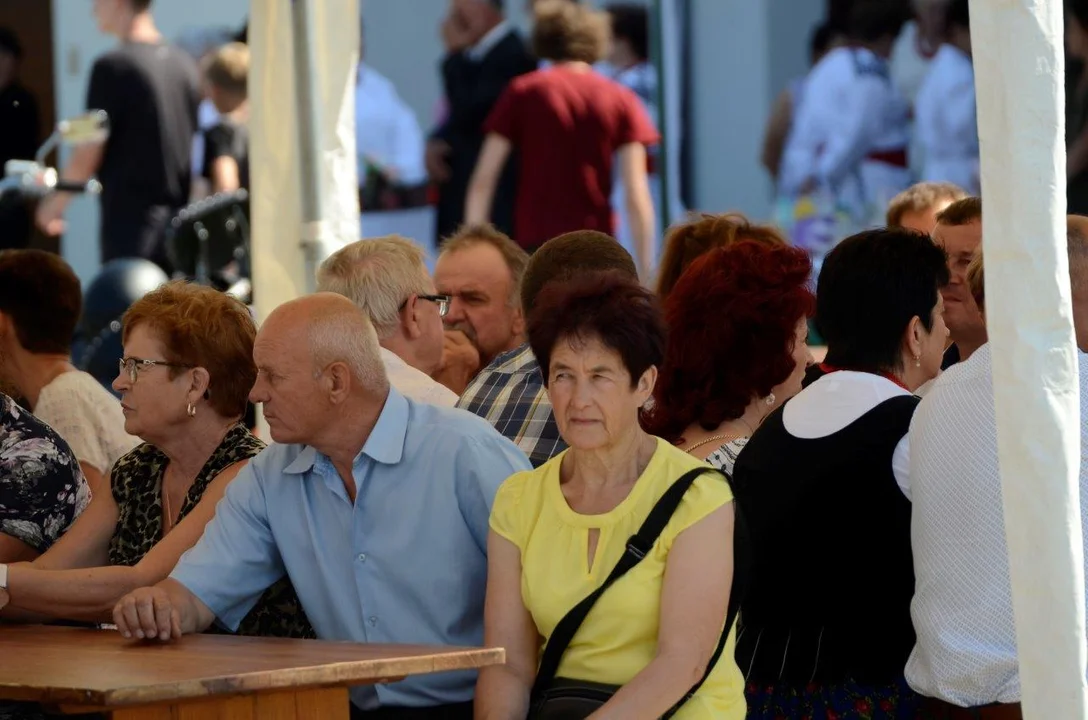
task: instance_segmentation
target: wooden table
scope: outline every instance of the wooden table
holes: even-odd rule
[[[396,645],[382,645],[208,635],[193,635],[169,644],[126,641],[117,632],[36,626],[0,626],[0,700],[36,701],[70,713],[108,712],[116,720],[185,720],[269,718],[273,720],[344,720],[349,717],[348,687],[396,681],[411,675],[478,668],[505,662],[504,650]]]

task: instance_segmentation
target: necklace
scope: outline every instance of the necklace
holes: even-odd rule
[[[684,451],[689,453],[698,448],[718,440],[735,439],[747,436],[740,433],[724,433],[711,436],[690,446]],[[743,418],[736,418],[733,422],[742,423],[748,431],[747,438],[754,434],[754,431],[749,423]]]
[[[165,536],[174,526],[173,514],[169,498],[169,494],[163,487],[162,496],[162,500],[164,512],[165,514],[163,535]]]

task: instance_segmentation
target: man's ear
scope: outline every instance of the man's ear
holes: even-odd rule
[[[352,376],[347,364],[341,361],[335,361],[326,368],[324,375],[325,388],[330,400],[335,404],[339,404],[347,399],[351,392]]]
[[[404,336],[410,340],[415,340],[422,336],[423,332],[419,315],[420,313],[420,298],[416,295],[412,295],[408,300],[403,308],[400,312],[400,323]]]
[[[524,336],[526,332],[526,321],[524,312],[520,305],[518,305],[514,308],[512,326],[512,334],[516,336]]]

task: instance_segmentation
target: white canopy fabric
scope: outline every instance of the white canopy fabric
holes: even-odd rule
[[[1087,718],[1085,609],[1079,488],[1079,387],[1066,248],[1063,13],[1062,0],[971,0],[971,27],[980,135],[987,321],[992,349],[999,456],[1019,657],[1024,717],[1035,720]]]
[[[359,45],[359,0],[262,0],[251,3],[249,38],[252,59],[249,80],[251,111],[250,136],[253,279],[258,319],[262,319],[278,305],[312,291],[314,265],[342,246],[359,238],[359,216],[355,147],[354,93]],[[296,86],[296,62],[296,45],[294,11],[307,12],[312,26],[307,38],[315,61],[312,74],[301,73],[310,82],[315,103],[305,103],[306,89]],[[310,119],[315,119],[312,136],[316,151],[313,164],[306,161],[306,141],[299,129]],[[311,217],[304,199],[308,194],[317,201]]]

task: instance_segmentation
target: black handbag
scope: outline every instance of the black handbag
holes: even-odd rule
[[[569,644],[597,600],[611,585],[639,563],[651,549],[670,520],[690,485],[703,473],[717,473],[731,484],[728,476],[710,467],[693,469],[680,477],[665,493],[651,511],[635,535],[628,540],[625,552],[601,586],[571,609],[557,625],[545,648],[531,694],[528,720],[583,720],[607,702],[620,687],[596,682],[556,677],[560,661]],[[734,530],[735,544],[734,575],[726,621],[717,645],[703,676],[662,718],[669,719],[699,690],[715,667],[723,651],[740,606],[748,567],[746,544],[737,552],[737,539],[747,536],[734,499]]]

